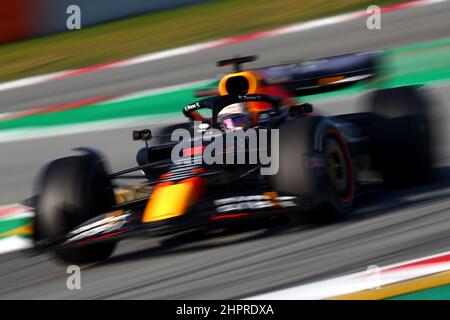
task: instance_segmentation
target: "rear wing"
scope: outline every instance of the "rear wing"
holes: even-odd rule
[[[375,52],[363,52],[323,58],[304,62],[295,65],[291,65],[268,67],[259,69],[263,76],[263,81],[265,85],[272,85],[277,84],[281,85],[295,96],[299,96],[315,94],[338,90],[349,86],[358,82],[375,78],[378,72],[381,51]]]
[[[358,82],[375,78],[379,70],[379,62],[381,59],[381,51],[373,51],[371,52],[362,52],[322,58],[294,64],[286,64],[245,70],[243,72],[240,65],[255,60],[256,56],[239,57],[223,60],[217,63],[218,66],[233,66],[234,73],[225,75],[219,82],[218,89],[215,88],[203,89],[196,92],[196,97],[205,96],[232,94],[244,94],[263,93],[265,86],[279,85],[283,87],[294,96],[300,96],[316,94],[338,90],[349,86]]]

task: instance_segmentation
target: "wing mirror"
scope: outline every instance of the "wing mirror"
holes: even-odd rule
[[[146,128],[146,129],[133,130],[132,135],[132,139],[135,141],[140,140],[147,141],[151,139],[152,138],[152,134],[151,130]]]

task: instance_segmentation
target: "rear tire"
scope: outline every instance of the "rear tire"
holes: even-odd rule
[[[425,181],[431,177],[433,159],[432,148],[432,132],[430,124],[430,113],[425,96],[415,87],[409,86],[379,90],[370,97],[370,111],[372,115],[372,122],[369,131],[371,155],[376,169],[380,171],[384,180],[387,185],[407,185]]]
[[[278,173],[273,176],[273,185],[277,191],[295,195],[299,197],[300,209],[313,215],[304,215],[300,218],[312,218],[319,221],[330,221],[345,217],[349,212],[352,206],[355,187],[355,176],[352,161],[348,147],[341,134],[329,119],[319,116],[309,116],[285,123],[280,128],[279,153],[280,164]]]
[[[34,226],[34,241],[37,246],[50,243],[62,237],[73,228],[103,212],[105,212],[115,204],[115,197],[111,184],[107,177],[105,166],[98,155],[89,153],[79,156],[73,156],[59,159],[52,162],[42,171],[38,184],[38,193]],[[106,259],[111,255],[116,243],[103,243],[98,244],[55,250],[55,255],[61,260],[72,263],[83,263],[94,262]]]

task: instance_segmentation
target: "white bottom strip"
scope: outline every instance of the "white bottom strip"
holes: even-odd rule
[[[449,255],[450,251],[440,254],[409,261],[387,266],[380,268],[370,268],[366,271],[321,281],[266,293],[247,298],[247,300],[316,300],[329,298],[341,295],[374,289],[390,284],[421,277],[450,270],[450,262],[432,263],[421,266],[413,266],[389,271],[388,269],[399,267],[420,261]]]

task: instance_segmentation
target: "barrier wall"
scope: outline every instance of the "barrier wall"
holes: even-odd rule
[[[53,33],[67,31],[66,22],[69,15],[65,12],[70,5],[78,5],[81,9],[81,21],[82,27],[93,25],[109,21],[138,15],[187,5],[202,2],[206,2],[211,0],[0,0],[0,43],[4,43],[18,40],[30,37]]]

